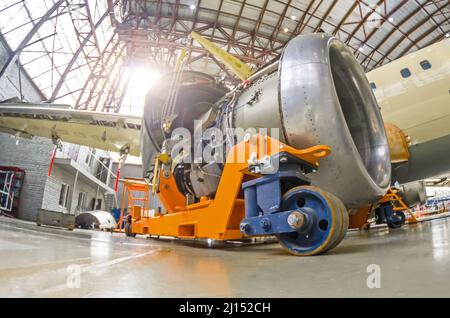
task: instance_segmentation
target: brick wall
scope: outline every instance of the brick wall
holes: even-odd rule
[[[87,211],[91,210],[92,199],[96,196],[97,191],[97,187],[92,184],[92,182],[86,181],[80,172],[78,178],[75,188],[74,189],[75,173],[71,167],[64,167],[58,164],[55,164],[51,177],[47,178],[45,185],[45,190],[43,194],[42,208],[57,212],[68,213],[68,209],[59,205],[59,200],[62,184],[64,183],[69,185],[71,193],[73,193],[71,200],[71,209],[70,213],[76,215],[80,213],[77,209],[79,192],[87,192],[86,207]],[[102,199],[102,208],[105,206],[104,192],[100,187],[97,198]]]
[[[42,197],[52,148],[52,144],[48,139],[42,138],[36,138],[32,140],[15,139],[8,135],[0,133],[0,165],[7,166],[13,166],[21,168],[25,170],[26,174],[21,194],[21,201],[19,211],[19,218],[30,220],[34,220],[38,209],[42,203]],[[14,97],[20,97],[19,72],[19,68],[17,64],[13,64],[0,80],[0,101]],[[27,74],[22,70],[21,77],[22,94],[25,101],[35,102],[39,102],[43,100],[43,96],[29,78]],[[11,51],[4,42],[0,35],[0,68],[4,65]]]
[[[21,200],[19,210],[19,218],[34,221],[36,216],[37,210],[41,207],[44,189],[46,181],[51,154],[53,147],[51,141],[45,138],[34,138],[33,140],[17,139],[5,134],[0,133],[0,165],[5,166],[11,166],[18,167],[26,171],[25,178],[21,193]]]

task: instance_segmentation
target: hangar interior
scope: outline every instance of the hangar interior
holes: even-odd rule
[[[0,297],[336,297],[407,297],[450,296],[446,267],[450,260],[450,124],[450,3],[446,0],[73,0],[3,0],[0,9]],[[212,160],[187,162],[198,145],[211,151]],[[189,140],[176,130],[192,133],[193,149],[175,152],[177,142]],[[381,271],[381,282],[372,286],[369,280],[373,268]],[[68,278],[73,268],[79,269],[80,281],[74,286]],[[243,162],[232,162],[230,152],[245,152]],[[198,127],[212,134],[195,139]],[[241,140],[228,130],[244,128]]]

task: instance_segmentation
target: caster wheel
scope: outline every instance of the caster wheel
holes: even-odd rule
[[[134,237],[137,235],[133,233],[132,232],[132,227],[131,223],[126,223],[125,226],[125,233],[127,237]]]
[[[375,211],[375,224],[378,225],[386,223],[386,221],[384,217],[382,216],[384,215],[380,210],[378,207]]]
[[[302,208],[310,210],[310,224],[306,230],[292,233],[281,234],[277,236],[279,243],[292,254],[298,256],[310,256],[324,253],[336,247],[344,238],[348,228],[349,220],[348,211],[340,200],[335,196],[316,187],[308,186],[300,186],[289,191],[283,196],[282,203],[282,210],[286,211],[291,210],[296,210]]]
[[[400,211],[401,212],[395,212],[395,213],[391,218],[391,220],[387,222],[388,227],[393,229],[397,229],[402,227],[405,223],[406,221],[406,217],[404,213]]]

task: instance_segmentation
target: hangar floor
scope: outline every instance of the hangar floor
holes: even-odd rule
[[[0,297],[213,297],[402,297],[450,297],[450,276],[448,270],[450,263],[450,219],[440,219],[410,226],[391,232],[386,228],[350,233],[341,245],[328,255],[306,258],[299,258],[288,255],[276,244],[268,244],[248,246],[229,246],[218,248],[207,248],[187,243],[141,239],[130,239],[114,234],[77,230],[73,232],[62,230],[37,227],[30,223],[15,221],[0,217]],[[378,264],[381,269],[381,289],[369,289],[366,282],[368,277],[367,268],[369,264]]]

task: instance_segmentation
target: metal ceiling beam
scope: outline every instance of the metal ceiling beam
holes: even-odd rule
[[[224,0],[216,0],[213,7],[204,5],[195,0],[196,10],[190,10],[188,2],[177,0],[106,0],[108,7],[105,14],[110,16],[112,26],[116,28],[123,41],[131,41],[137,53],[145,55],[147,50],[148,58],[159,63],[165,63],[167,67],[173,62],[177,51],[186,45],[185,40],[192,29],[201,28],[200,34],[209,38],[215,43],[238,53],[233,55],[247,62],[260,65],[277,56],[288,41],[298,34],[312,31],[329,30],[333,33],[346,38],[346,42],[357,51],[360,42],[366,46],[364,52],[356,52],[359,58],[368,69],[391,58],[395,49],[407,39],[412,42],[400,53],[405,54],[414,46],[424,46],[443,38],[446,34],[437,34],[448,30],[448,17],[445,10],[450,2],[433,0],[425,2],[427,18],[418,22],[414,27],[407,31],[399,28],[406,23],[389,22],[390,18],[414,1],[396,1],[387,12],[386,1],[377,1],[375,6],[385,5],[380,19],[394,27],[386,37],[379,29],[366,30],[366,22],[374,16],[375,8],[371,8],[364,0],[348,2],[336,17],[337,21],[331,21],[327,19],[341,3],[337,1],[312,0],[299,2],[291,0],[272,0],[277,3],[276,7],[267,6],[271,1],[231,0],[237,5],[233,13],[224,10]],[[70,85],[83,87],[82,92],[92,88],[91,83],[100,79],[92,76],[100,72],[100,57],[107,65],[105,52],[100,53],[98,40],[92,30],[97,30],[101,23],[92,24],[92,17],[90,23],[91,33],[82,34],[80,47],[73,52],[68,64],[53,65],[50,71],[61,69],[61,75],[50,99],[59,99],[66,81],[74,75],[80,64],[87,71],[87,64],[91,67],[97,62],[88,79]],[[216,62],[201,47],[189,46],[191,54],[189,61],[190,65],[204,58],[214,62],[226,73],[221,64]],[[283,26],[290,9],[295,10],[299,19],[292,32],[283,34]],[[123,5],[120,9],[123,14],[134,8],[134,14],[123,18],[125,23],[133,26],[131,30],[124,32],[123,24],[116,20],[114,7],[119,3]],[[113,100],[116,108],[116,99],[111,92],[99,92],[100,83],[93,88],[92,96],[100,96],[102,104],[106,95],[108,100]],[[63,9],[52,13],[47,12],[47,20],[54,22],[58,13],[69,13],[61,0],[53,6]],[[33,42],[33,34],[23,46],[19,46],[20,52],[8,63],[12,64],[26,47],[36,42],[42,42],[43,38]],[[30,17],[26,24],[30,29],[33,23],[45,23],[45,19]],[[355,22],[347,22],[356,11],[359,5],[361,19]],[[392,47],[386,45],[387,39],[398,36],[402,37]],[[409,37],[421,28],[427,30],[415,39]],[[273,17],[273,24],[268,23],[263,17],[268,14]],[[50,57],[57,52],[48,47],[45,53]],[[382,33],[382,40],[375,44],[373,39]],[[253,14],[245,14],[246,9],[259,10]],[[67,87],[67,91],[80,92],[74,87]],[[16,1],[13,5],[18,6],[23,1]],[[83,58],[83,50],[90,53]],[[96,44],[96,53],[90,49]],[[113,86],[119,85],[114,77]],[[0,74],[4,75],[7,70],[2,69]],[[106,65],[101,69],[105,70],[110,66]],[[88,0],[76,0],[81,3]],[[355,24],[353,29],[347,26]],[[85,28],[89,33],[89,24]],[[82,41],[87,36],[89,41]],[[108,51],[107,46],[101,49]],[[436,5],[439,11],[434,11]],[[132,57],[133,51],[129,51]],[[32,64],[37,65],[38,61]]]
[[[354,1],[353,5],[351,6],[342,19],[341,19],[339,23],[334,29],[332,33],[334,35],[338,34],[337,33],[350,16],[355,10],[359,3],[357,2],[359,1]],[[404,0],[406,1],[408,0]]]
[[[415,40],[415,44],[414,42],[407,46],[407,47],[396,57],[399,58],[403,56],[409,52],[414,45],[416,45],[426,37],[433,32],[439,28],[439,27],[437,24],[426,31],[416,39]]]
[[[100,63],[100,59],[98,59],[87,80],[86,80],[82,90],[78,97],[77,101],[75,105],[75,109],[78,109],[84,103],[81,103],[82,98],[86,90],[88,85],[91,81],[95,79],[94,84],[89,93],[87,100],[89,102],[96,87],[100,79],[100,77],[96,72]],[[108,63],[111,56],[117,48],[119,44],[118,40],[113,46],[109,54],[106,58],[104,62],[100,66],[102,74],[103,73],[107,72],[105,62]],[[101,51],[102,56],[105,56],[112,43],[114,38],[117,35],[114,33],[109,40],[106,45],[102,53]]]
[[[2,78],[9,68],[15,61],[18,57],[20,53],[27,45],[43,24],[49,20],[54,12],[56,11],[65,0],[58,0],[39,20],[28,33],[19,45],[18,47],[8,58],[0,71],[0,78]]]
[[[314,32],[318,32],[320,31],[323,24],[326,18],[328,18],[331,12],[335,7],[338,2],[337,0],[333,0],[332,4],[329,7],[323,16],[319,23],[314,30]]]
[[[391,31],[386,34],[383,38],[377,45],[374,50],[375,51],[385,44],[388,39],[390,39],[393,34],[400,29],[401,25],[402,26],[417,14],[428,1],[423,4],[418,6],[416,9],[412,11],[394,26]],[[402,3],[393,10],[390,15],[391,15],[398,11],[402,6],[403,1]],[[366,42],[373,36],[374,32],[373,32],[366,38]],[[363,59],[362,64],[366,62],[367,57]]]
[[[367,13],[361,20],[347,38],[344,42],[348,44],[355,36],[356,34],[362,26],[366,23],[369,18],[376,10],[379,7],[383,4],[385,0],[379,0],[374,7],[371,8]],[[359,6],[361,5],[360,3]]]
[[[54,102],[57,98],[60,90],[67,76],[70,72],[74,64],[78,58],[84,47],[88,42],[93,34],[97,29],[101,25],[105,18],[109,16],[109,12],[107,10],[100,18],[94,26],[94,28],[90,32],[85,38],[84,40],[75,52],[59,80],[51,96],[47,102]],[[113,4],[114,6],[118,4],[120,0],[116,0]],[[60,0],[61,3],[65,0]]]
[[[267,45],[266,48],[277,38],[281,28],[282,23],[286,17],[287,10],[288,10],[292,2],[292,0],[289,0],[285,5],[284,9],[283,10],[271,35]]]
[[[408,0],[403,0],[399,2],[396,7],[395,7],[383,18],[387,21],[389,21],[389,17],[390,18],[408,3]],[[377,28],[374,28],[370,34],[365,38],[364,43],[367,43],[373,36],[375,34],[379,31],[378,30]],[[398,24],[397,24],[393,26],[398,28]]]
[[[378,60],[373,67],[375,68],[376,67],[382,64],[388,55],[389,56],[406,38],[405,36],[401,36],[386,52],[382,58]],[[406,31],[406,34],[411,35],[421,27],[429,20],[428,17],[423,19],[417,23],[413,27]],[[437,8],[432,14],[434,14],[440,10],[441,10],[447,6],[448,6],[448,3],[445,4]],[[411,47],[407,50],[411,49],[412,46],[417,45],[418,40],[415,40],[411,42]],[[397,58],[398,58],[404,55],[398,55]],[[437,29],[437,25],[434,29],[435,30]]]

